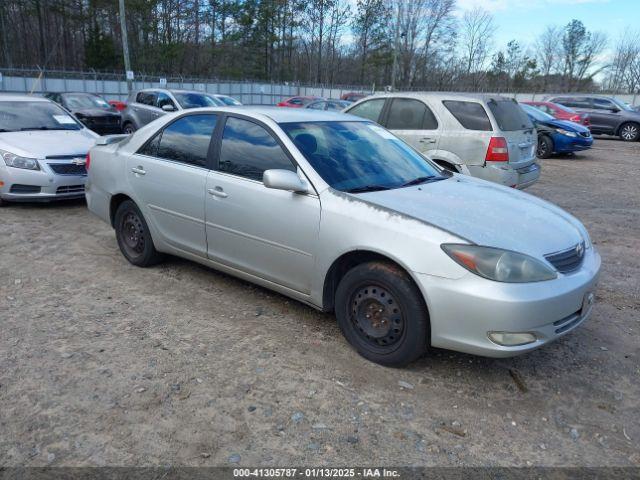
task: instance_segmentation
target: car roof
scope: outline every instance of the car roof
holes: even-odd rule
[[[32,101],[45,102],[52,103],[49,99],[43,97],[32,95],[21,94],[5,93],[0,93],[0,101]]]
[[[296,109],[283,107],[269,106],[256,106],[244,105],[242,106],[214,107],[207,107],[189,110],[190,112],[199,111],[210,111],[236,113],[240,114],[262,116],[267,117],[277,123],[317,122],[318,121],[347,121],[370,122],[370,120],[355,116],[346,114],[340,112],[308,109]]]
[[[486,102],[492,100],[512,100],[512,97],[503,96],[503,95],[483,93],[470,93],[448,92],[394,92],[390,93],[379,93],[365,97],[362,101],[366,101],[377,98],[395,98],[399,97],[406,98],[415,98],[417,99],[427,97],[431,98],[437,101],[448,100],[475,101],[479,101]]]

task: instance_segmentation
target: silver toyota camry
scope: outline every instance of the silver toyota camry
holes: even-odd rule
[[[44,98],[27,95],[1,94],[0,99],[0,205],[4,202],[31,201],[46,201],[60,199],[83,197],[86,177],[85,162],[86,154],[98,136],[79,122],[60,106]]]
[[[601,259],[582,224],[560,208],[525,193],[477,179],[444,171],[391,133],[368,120],[344,114],[300,109],[224,107],[192,110],[168,115],[130,136],[102,137],[91,151],[86,194],[90,210],[114,227],[118,244],[125,258],[136,266],[151,266],[168,253],[190,259],[274,290],[324,311],[334,311],[345,338],[367,359],[396,367],[415,360],[431,346],[494,357],[510,356],[533,350],[573,330],[590,316]]]

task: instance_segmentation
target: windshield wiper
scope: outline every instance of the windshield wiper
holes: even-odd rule
[[[382,185],[363,185],[365,186],[356,187],[346,190],[347,193],[360,193],[377,191],[388,190],[390,189],[390,187]]]
[[[405,183],[401,185],[400,186],[399,188],[416,185],[425,183],[433,181],[443,180],[447,177],[431,175],[430,176],[426,176],[418,177]]]

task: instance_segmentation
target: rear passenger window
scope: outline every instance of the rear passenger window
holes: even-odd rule
[[[362,103],[349,110],[347,113],[371,120],[377,123],[384,105],[385,99],[377,99],[375,100],[370,100]]]
[[[155,102],[156,100],[157,94],[153,92],[140,92],[137,94],[136,101],[138,103],[144,104],[146,105],[155,106]]]
[[[219,170],[225,172],[261,182],[264,171],[271,169],[284,169],[296,172],[296,169],[279,144],[267,130],[258,124],[245,120],[229,116],[224,129],[220,153]]]
[[[407,99],[397,98],[392,100],[386,123],[386,128],[393,130],[426,130],[437,129],[438,125],[437,121],[431,110],[421,101],[413,99]]]
[[[470,130],[487,131],[492,131],[492,126],[484,108],[481,104],[476,102],[456,101],[443,101],[444,105],[449,111],[463,127]]]
[[[196,166],[207,167],[207,154],[212,134],[215,128],[217,116],[210,114],[198,114],[183,117],[170,124],[161,132],[154,156]],[[148,147],[152,153],[154,146],[155,137],[143,149]]]
[[[575,108],[591,108],[591,103],[588,97],[563,97],[562,98],[556,99],[556,103],[559,103],[565,106]]]

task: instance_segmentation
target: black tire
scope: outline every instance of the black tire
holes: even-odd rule
[[[122,253],[127,260],[134,265],[141,267],[146,267],[151,266],[159,262],[163,259],[163,255],[156,250],[147,224],[141,212],[135,203],[130,200],[126,200],[119,205],[115,215],[115,227],[117,242]]]
[[[619,136],[623,141],[632,142],[638,141],[640,138],[640,124],[632,122],[628,122],[621,125],[619,132]]]
[[[543,159],[549,158],[552,155],[554,146],[552,139],[546,135],[540,135],[538,138],[538,144],[536,154],[537,157]]]
[[[339,283],[335,298],[335,310],[338,323],[347,341],[365,358],[379,364],[395,367],[403,366],[417,359],[425,353],[430,342],[429,316],[422,294],[409,276],[395,264],[383,262],[368,262],[357,266],[346,273]]]
[[[123,126],[123,130],[122,128],[124,134],[133,134],[136,130],[135,126],[131,123],[130,122],[126,122]]]

